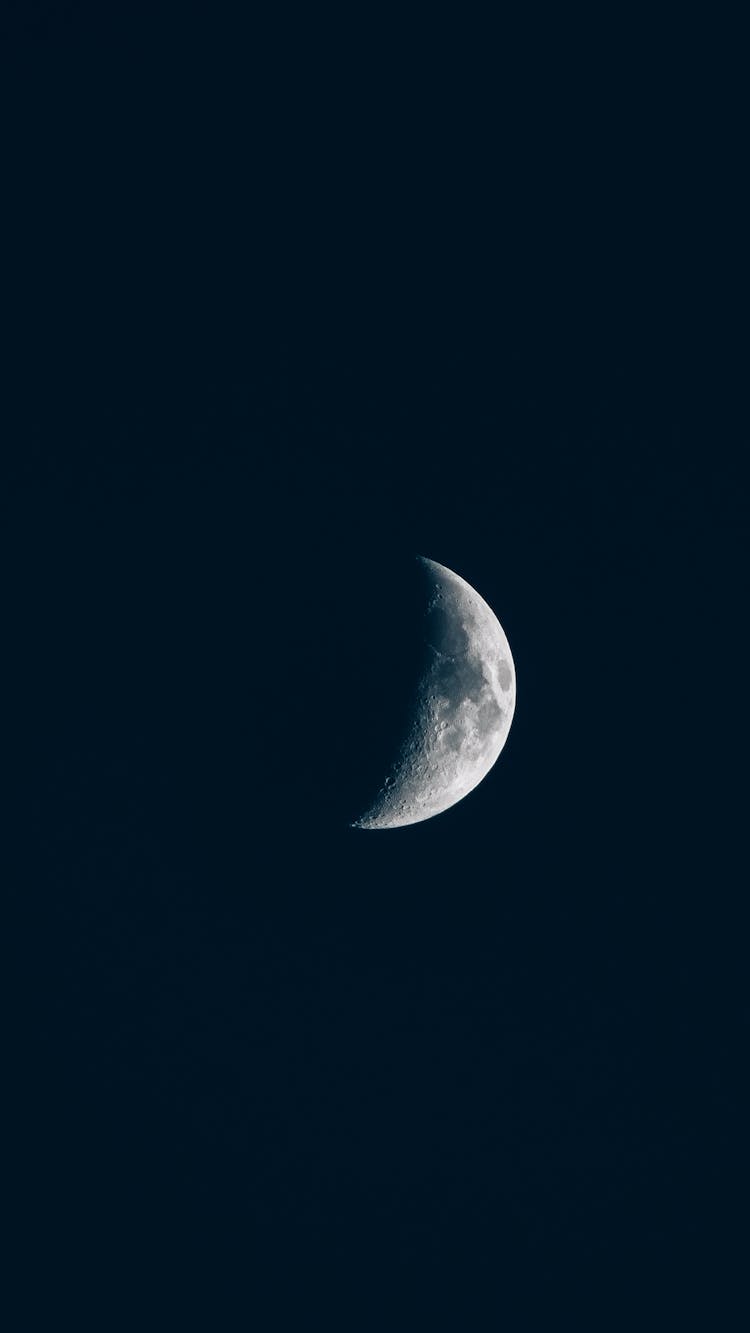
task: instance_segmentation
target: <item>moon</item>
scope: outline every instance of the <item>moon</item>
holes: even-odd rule
[[[431,559],[416,557],[427,579],[427,600],[424,618],[425,665],[418,683],[405,739],[373,802],[351,827],[368,830],[392,829],[424,821],[450,808],[475,788],[494,765],[507,740],[516,703],[516,672],[508,640],[495,614],[479,594],[458,574]]]

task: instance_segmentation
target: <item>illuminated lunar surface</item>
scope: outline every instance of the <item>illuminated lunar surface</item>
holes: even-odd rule
[[[465,580],[439,563],[419,556],[428,581],[428,598],[424,618],[426,665],[419,682],[405,740],[374,801],[352,827],[363,829],[390,829],[424,821],[448,809],[475,788],[493,766],[506,743],[514,712],[516,695],[515,669],[507,637],[491,608]]]

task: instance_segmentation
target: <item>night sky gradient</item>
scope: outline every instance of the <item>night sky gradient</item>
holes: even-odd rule
[[[204,1310],[202,1327],[398,1329],[576,1328],[590,1302],[602,1330],[631,1301],[639,1328],[674,1326],[675,1301],[723,1290],[735,1247],[734,1196],[742,924],[731,830],[740,810],[734,690],[740,659],[740,467],[747,430],[731,392],[744,358],[731,262],[735,178],[721,126],[733,120],[731,79],[718,101],[663,34],[481,32],[456,12],[451,27],[313,22],[281,34],[199,15],[95,17],[74,4],[52,20],[41,6],[4,20],[8,242],[3,437],[10,442],[3,502],[10,691],[9,904],[19,932],[11,1007],[13,1226],[29,1302],[49,1297],[105,1330],[131,1301],[144,1326],[177,1327],[182,1306]],[[367,833],[347,827],[392,755],[416,658],[406,568],[418,553],[448,565],[478,590],[502,621],[517,665],[518,703],[508,743],[489,777],[449,813],[400,831]]]

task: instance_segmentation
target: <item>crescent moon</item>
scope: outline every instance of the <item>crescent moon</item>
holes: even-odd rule
[[[351,827],[363,829],[392,829],[424,821],[450,808],[475,788],[491,769],[505,745],[514,714],[516,698],[516,672],[508,640],[495,614],[481,596],[460,576],[431,559],[417,557],[428,579],[428,595],[423,627],[427,654],[426,668],[420,678],[405,741],[371,806]]]

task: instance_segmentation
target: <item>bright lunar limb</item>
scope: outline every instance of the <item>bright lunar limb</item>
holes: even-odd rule
[[[478,785],[496,761],[507,739],[515,708],[516,690],[515,668],[507,638],[491,608],[465,580],[436,561],[418,557],[429,583],[424,628],[428,659],[418,689],[406,738],[388,775],[370,807],[352,826],[363,829],[391,829],[426,820],[454,805]]]

